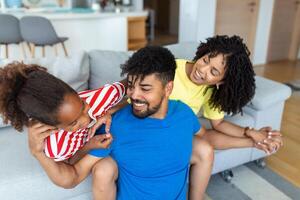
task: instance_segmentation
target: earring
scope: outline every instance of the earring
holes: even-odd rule
[[[220,85],[216,84],[216,89],[219,90],[219,86]]]

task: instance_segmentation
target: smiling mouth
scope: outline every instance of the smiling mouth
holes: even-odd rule
[[[146,105],[146,103],[137,103],[133,102],[132,105],[133,103],[133,109],[136,110],[141,111]]]
[[[194,77],[196,80],[200,81],[204,81],[204,78],[203,78],[198,70],[195,70]]]

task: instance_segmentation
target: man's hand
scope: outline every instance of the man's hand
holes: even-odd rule
[[[30,150],[32,155],[35,156],[39,155],[40,153],[44,153],[44,142],[45,138],[49,136],[52,133],[56,131],[57,131],[56,127],[51,126],[43,124],[44,123],[38,123],[33,125],[28,128],[28,141]]]
[[[105,124],[105,131],[106,133],[110,133],[111,122],[112,120],[111,114],[112,113],[108,112],[107,113],[98,119],[97,120],[96,124],[89,129],[89,135],[88,140],[93,137],[96,131],[101,125]]]

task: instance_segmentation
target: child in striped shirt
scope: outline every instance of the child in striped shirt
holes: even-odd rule
[[[112,138],[109,133],[101,136],[96,136],[88,142],[91,136],[90,129],[100,119],[101,123],[105,123],[105,118],[103,118],[106,112],[121,101],[125,92],[125,88],[123,84],[118,82],[111,84],[107,84],[98,89],[84,91],[77,94],[72,88],[62,81],[46,72],[45,68],[35,65],[26,65],[22,63],[12,63],[1,69],[0,70],[0,112],[2,115],[5,123],[10,123],[17,131],[22,131],[23,126],[31,126],[36,122],[40,122],[48,125],[53,126],[53,132],[45,141],[44,151],[47,156],[57,161],[67,160],[73,156],[81,149],[103,148],[109,144]]]

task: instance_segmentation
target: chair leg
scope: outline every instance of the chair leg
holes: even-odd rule
[[[56,58],[58,56],[58,52],[57,45],[53,45],[55,53]]]
[[[30,46],[31,44],[30,50],[31,48],[31,57],[34,58],[35,58],[35,44],[31,43]]]
[[[26,54],[25,48],[24,47],[24,43],[22,42],[20,43],[19,44],[21,54],[24,59],[27,57]]]
[[[8,44],[5,44],[5,57],[8,58],[9,54]]]
[[[63,42],[61,43],[66,57],[68,57],[68,53],[65,46]]]
[[[45,57],[45,46],[42,46],[42,56]]]

